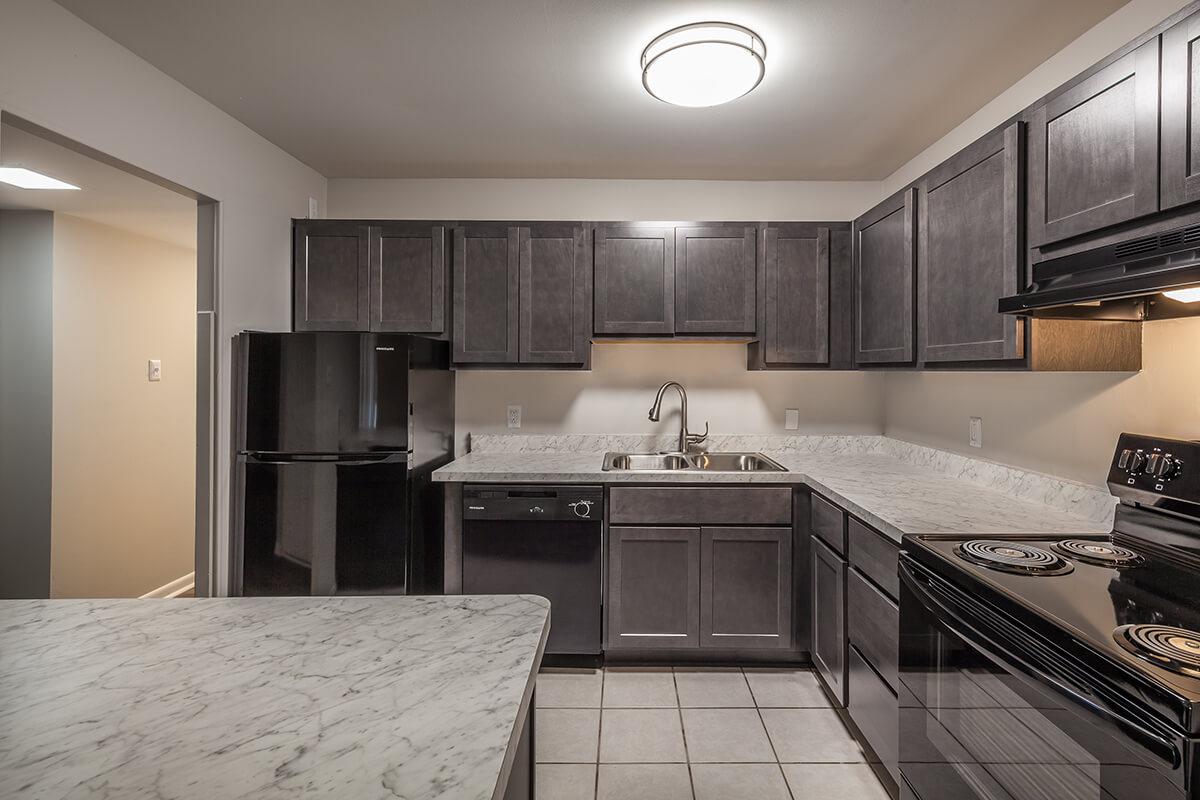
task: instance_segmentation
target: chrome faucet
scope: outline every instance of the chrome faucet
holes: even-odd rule
[[[660,387],[648,415],[649,421],[658,422],[660,418],[662,400],[665,392],[668,388],[673,387],[677,389],[681,399],[681,417],[678,452],[687,454],[692,444],[699,444],[707,439],[709,431],[708,423],[706,420],[704,433],[699,435],[688,433],[687,412],[687,398],[686,391],[682,385],[675,381],[668,381]]]

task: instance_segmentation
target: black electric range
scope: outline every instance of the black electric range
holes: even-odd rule
[[[1122,434],[1109,473],[1109,488],[1120,500],[1109,536],[907,536],[901,554],[900,720],[900,766],[903,795],[924,800],[1120,800],[1158,798],[1200,800],[1200,444]]]

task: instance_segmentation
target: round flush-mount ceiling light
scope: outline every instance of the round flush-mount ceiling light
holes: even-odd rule
[[[701,22],[674,28],[655,38],[643,51],[641,61],[643,86],[654,97],[670,104],[689,107],[709,107],[729,102],[750,92],[761,82],[765,73],[766,46],[761,37],[749,28],[729,22]]]

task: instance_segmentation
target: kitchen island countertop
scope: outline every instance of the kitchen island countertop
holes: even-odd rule
[[[542,597],[518,595],[453,597],[230,598],[183,600],[0,600],[0,796],[40,798],[110,797],[131,798],[495,798],[503,796],[549,628],[549,604]]]

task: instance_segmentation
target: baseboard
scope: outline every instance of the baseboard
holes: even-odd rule
[[[160,599],[174,598],[194,589],[195,583],[195,573],[191,572],[143,595],[138,599],[162,598]]]

